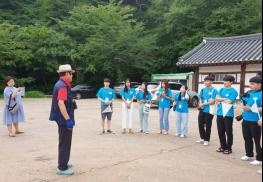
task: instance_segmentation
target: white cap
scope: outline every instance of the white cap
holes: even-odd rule
[[[59,73],[69,72],[73,72],[73,73],[76,71],[72,69],[71,65],[67,64],[65,65],[60,65],[58,70],[56,71]]]

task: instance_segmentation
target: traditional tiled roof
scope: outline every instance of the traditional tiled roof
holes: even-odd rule
[[[241,36],[234,37],[218,38],[204,38],[202,43],[200,44],[188,53],[183,56],[179,59],[178,66],[194,66],[209,65],[232,64],[236,64],[242,62],[257,62],[262,61],[262,33],[256,34]]]

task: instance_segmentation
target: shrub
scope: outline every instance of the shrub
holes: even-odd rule
[[[45,94],[41,91],[27,91],[26,94],[26,98],[41,98],[45,96]]]

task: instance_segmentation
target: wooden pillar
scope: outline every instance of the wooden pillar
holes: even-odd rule
[[[241,68],[241,73],[240,88],[240,95],[243,95],[245,91],[245,86],[246,72],[246,64],[244,63],[242,63]]]
[[[193,86],[194,84],[194,92],[195,90],[198,94],[199,88],[199,68],[198,66],[195,70],[194,82]]]

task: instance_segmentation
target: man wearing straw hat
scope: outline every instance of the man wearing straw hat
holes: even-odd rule
[[[54,121],[58,124],[59,141],[58,154],[59,152],[58,158],[58,162],[57,175],[70,176],[74,174],[72,167],[69,163],[71,147],[72,137],[73,128],[75,124],[74,115],[74,108],[73,99],[71,91],[71,85],[74,71],[70,65],[60,65],[58,72],[60,78],[57,82],[54,87],[53,94],[51,111],[50,116],[50,121]]]

